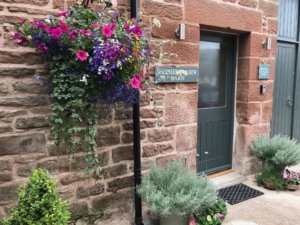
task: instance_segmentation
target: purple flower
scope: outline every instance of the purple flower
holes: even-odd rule
[[[17,40],[20,42],[17,42],[17,45],[21,46],[25,46],[24,45],[29,43],[28,39],[23,36],[20,36],[18,32],[16,32],[13,38],[13,40]]]
[[[287,179],[288,175],[285,171],[283,174],[283,178],[286,179]]]

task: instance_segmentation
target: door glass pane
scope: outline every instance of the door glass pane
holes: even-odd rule
[[[199,98],[198,106],[199,108],[218,107],[226,106],[226,87],[227,55],[228,47],[226,43],[220,43],[204,41],[200,41],[200,62],[199,71],[200,75],[199,84]]]

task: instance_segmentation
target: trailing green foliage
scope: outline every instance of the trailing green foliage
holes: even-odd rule
[[[277,166],[291,166],[296,165],[300,163],[300,146],[295,139],[291,139],[287,136],[280,135],[276,135],[271,138],[266,135],[260,135],[254,142],[251,146],[251,150],[253,154],[261,160],[266,160]]]
[[[3,224],[6,225],[66,225],[70,217],[70,214],[67,208],[69,204],[65,201],[62,201],[56,191],[56,180],[51,180],[48,171],[42,169],[33,170],[29,181],[24,186],[20,186],[18,196],[18,205],[12,209],[11,217],[7,219],[3,219]]]
[[[149,206],[151,212],[161,217],[165,217],[171,214],[181,216],[201,210],[212,206],[217,198],[217,189],[215,185],[209,181],[201,177],[198,177],[190,172],[185,167],[183,170],[181,162],[175,162],[170,164],[163,170],[158,169],[154,164],[151,168],[149,176],[145,175],[143,176],[141,185],[137,187],[137,192],[146,202]]]
[[[213,206],[203,210],[197,217],[196,215],[196,224],[199,225],[217,225],[222,224],[222,218],[226,218],[225,217],[227,214],[227,208],[226,203],[223,198],[218,198]]]
[[[274,184],[275,185],[277,190],[286,190],[288,185],[284,178],[283,177],[282,173],[275,170],[274,169],[270,170],[262,169],[262,171],[260,173],[255,175],[255,180],[259,186],[263,185],[263,181]]]

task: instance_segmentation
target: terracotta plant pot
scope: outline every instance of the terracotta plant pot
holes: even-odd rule
[[[287,188],[288,190],[295,191],[299,188],[299,184],[293,185],[294,184],[289,184]]]
[[[272,190],[276,190],[277,188],[275,184],[265,181],[263,181],[263,184],[266,189]]]

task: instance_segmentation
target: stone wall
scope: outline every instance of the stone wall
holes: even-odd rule
[[[64,153],[64,145],[57,149],[49,139],[48,124],[44,118],[51,113],[45,86],[40,86],[34,75],[39,73],[42,77],[45,72],[37,54],[29,48],[18,48],[11,39],[13,35],[12,25],[27,19],[33,20],[42,18],[46,15],[67,9],[68,5],[78,1],[62,0],[1,0],[0,5],[0,204],[0,218],[8,216],[11,208],[16,203],[18,186],[27,181],[31,169],[42,167],[49,170],[53,178],[58,179],[58,189],[63,199],[69,200],[71,204],[72,218],[77,219],[91,214],[91,221],[100,218],[105,219],[111,214],[118,217],[123,213],[128,213],[123,217],[123,221],[133,221],[133,160],[132,139],[133,139],[131,113],[124,117],[121,111],[115,111],[99,123],[97,140],[99,146],[99,155],[105,179],[85,179],[83,173],[76,173],[75,169],[68,165],[66,156],[57,157],[59,152]],[[186,24],[186,41],[180,41],[171,49],[166,45],[163,50],[176,52],[180,57],[171,59],[171,65],[192,66],[198,67],[199,51],[200,28],[231,33],[239,35],[239,41],[237,67],[236,106],[236,122],[233,168],[243,174],[253,173],[257,164],[256,159],[249,154],[249,143],[260,133],[269,133],[271,114],[276,45],[277,21],[277,1],[253,0],[164,0],[158,1],[144,0],[139,2],[139,11],[143,12],[142,19],[144,23],[150,23],[154,17],[161,20],[162,27],[153,31],[154,38],[174,38],[174,32],[182,22]],[[151,85],[151,89],[158,101],[158,108],[161,115],[161,129],[157,130],[155,117],[149,97],[143,93],[141,108],[141,124],[142,168],[145,173],[154,161],[161,167],[173,158],[181,159],[187,156],[190,169],[194,171],[196,167],[197,125],[197,83]],[[271,64],[271,79],[263,82],[257,80],[258,66],[261,62]],[[272,37],[272,50],[262,49],[262,43],[268,37]],[[129,0],[119,0],[118,5],[124,11],[129,13]],[[267,84],[267,94],[259,95],[260,84]],[[76,157],[80,168],[86,167],[79,153]],[[105,138],[99,138],[103,133],[108,134]],[[111,219],[109,224],[120,224],[115,222]]]

